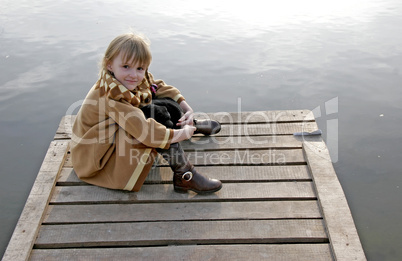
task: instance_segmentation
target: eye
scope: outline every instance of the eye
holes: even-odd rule
[[[128,65],[123,65],[122,67],[126,69],[130,68],[130,66]]]
[[[141,71],[145,69],[143,67],[139,67],[138,66],[137,70]]]

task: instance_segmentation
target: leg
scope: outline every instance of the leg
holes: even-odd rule
[[[168,161],[171,168],[173,172],[173,180],[174,190],[177,192],[186,192],[189,190],[199,193],[209,193],[217,191],[221,189],[222,183],[218,180],[205,177],[197,172],[192,164],[188,160],[184,152],[179,143],[172,143],[169,149],[163,150],[158,148],[158,152]]]
[[[163,124],[169,128],[175,128],[173,129],[181,128],[175,125],[183,115],[183,111],[179,105],[173,100],[169,98],[162,98],[160,99],[153,99],[151,104],[146,106],[142,108],[144,114],[147,118],[150,117]],[[200,133],[206,135],[210,135],[218,133],[221,130],[221,126],[219,122],[212,120],[198,120],[194,119],[194,125],[196,128],[195,134]]]

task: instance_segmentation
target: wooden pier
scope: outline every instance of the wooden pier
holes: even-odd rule
[[[223,188],[218,192],[201,196],[195,193],[181,194],[173,191],[171,170],[162,159],[156,162],[140,192],[129,192],[106,189],[82,183],[76,176],[73,170],[69,152],[69,144],[74,116],[64,116],[50,146],[4,256],[3,261],[31,260],[247,260],[366,260],[346,199],[331,162],[327,148],[320,136],[294,136],[294,132],[311,132],[318,128],[311,112],[307,110],[230,113],[214,113],[198,116],[220,120],[223,131],[212,137],[195,136],[189,141],[181,143],[200,173],[222,180]]]

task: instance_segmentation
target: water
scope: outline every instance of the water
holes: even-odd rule
[[[401,242],[402,228],[398,225],[402,219],[400,154],[401,142],[400,128],[402,105],[401,100],[402,36],[400,29],[402,22],[402,2],[395,0],[348,0],[328,1],[308,0],[257,1],[250,0],[238,3],[233,1],[90,1],[42,1],[0,0],[0,190],[1,204],[0,252],[3,254],[47,150],[62,116],[73,109],[72,104],[82,99],[97,78],[98,63],[107,45],[117,35],[131,30],[143,32],[151,41],[154,59],[150,69],[156,76],[178,87],[196,111],[202,112],[307,109],[314,110],[318,123],[331,150],[335,168],[346,195],[368,260],[398,260],[402,257]]]

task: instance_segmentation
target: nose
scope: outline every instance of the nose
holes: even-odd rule
[[[130,77],[135,78],[137,77],[137,71],[135,69],[131,69],[133,70],[130,70],[129,75]]]

